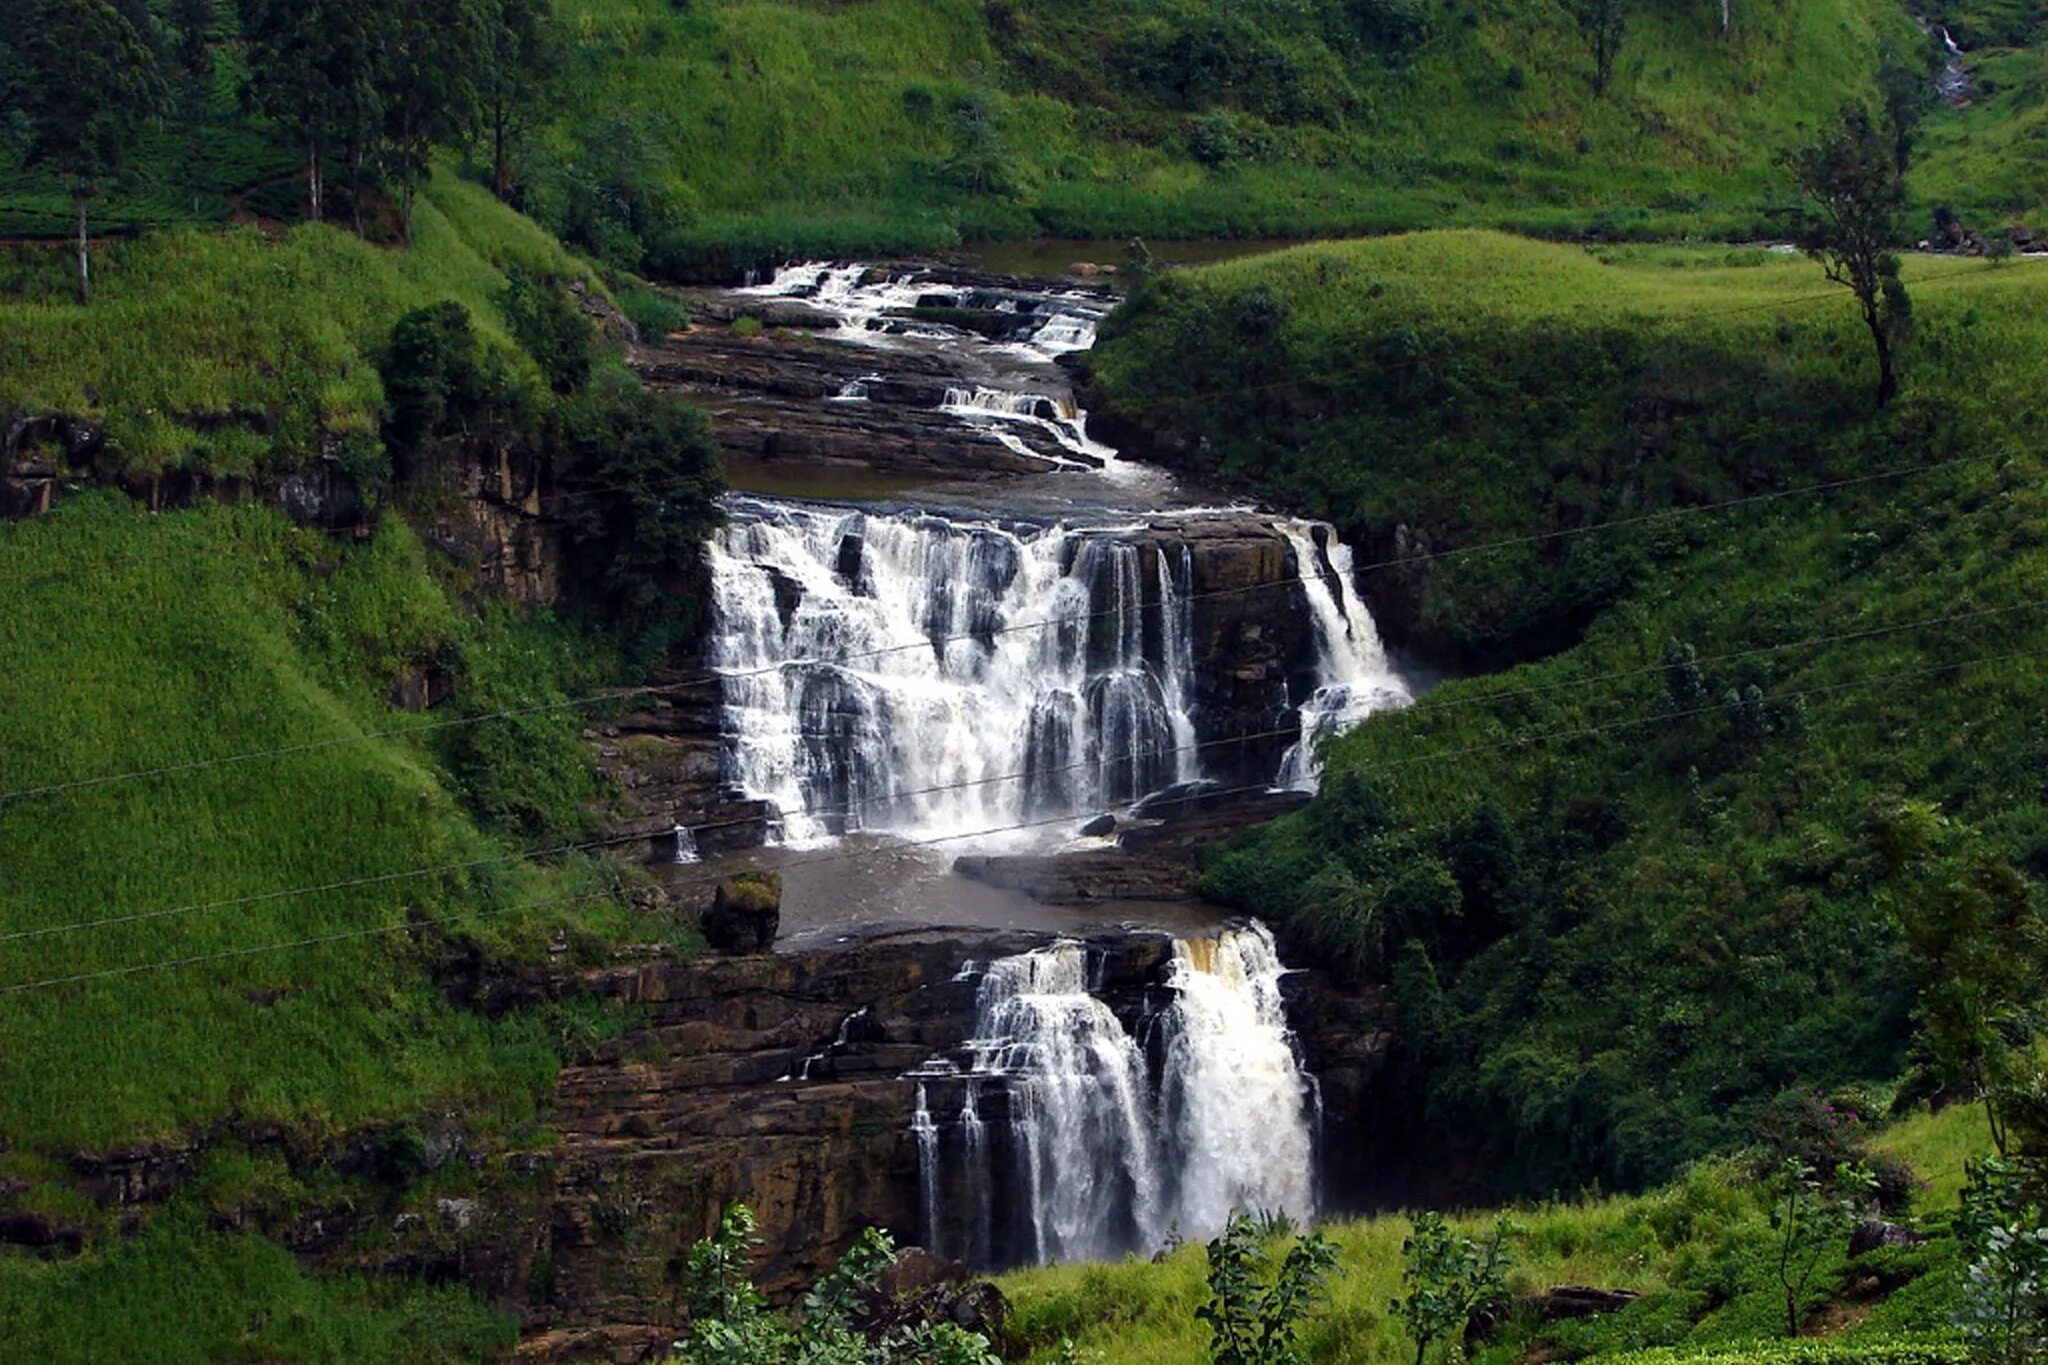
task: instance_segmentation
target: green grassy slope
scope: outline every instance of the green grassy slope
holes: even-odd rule
[[[1566,2],[1482,6],[1458,0],[1121,0],[1085,5],[1072,0],[862,0],[848,5],[799,0],[561,0],[568,63],[539,138],[519,155],[519,202],[539,220],[617,265],[685,273],[804,254],[929,250],[967,237],[1285,235],[1475,224],[1612,235],[1749,235],[1765,228],[1782,193],[1774,161],[1849,98],[1868,97],[1881,50],[1927,46],[1894,0],[1755,0],[1724,36],[1713,5],[1637,7],[1610,92],[1591,90],[1591,57]],[[196,135],[181,115],[149,133],[128,186],[95,206],[103,229],[291,214],[298,195],[292,153],[236,100],[238,54],[230,24],[219,42],[207,118]],[[69,207],[53,179],[0,167],[0,232],[61,236]]]
[[[56,1365],[82,1365],[110,1360],[147,1360],[160,1365],[211,1365],[224,1360],[392,1362],[396,1365],[452,1365],[508,1350],[517,1336],[514,1327],[457,1290],[348,1278],[317,1282],[304,1274],[286,1251],[257,1237],[208,1230],[194,1211],[182,1210],[104,1256],[55,1263],[0,1257],[0,1333],[13,1357]]]
[[[1377,716],[1331,747],[1323,799],[1246,840],[1211,866],[1211,888],[1396,988],[1413,1044],[1433,1067],[1427,1123],[1469,1145],[1487,1181],[1526,1190],[1661,1180],[1689,1157],[1743,1140],[1747,1108],[1789,1083],[1884,1079],[1903,1063],[1911,999],[1893,949],[1887,897],[1907,894],[1872,854],[1871,814],[1904,798],[1932,803],[1945,816],[1948,847],[2048,874],[2034,725],[2048,705],[2048,621],[2037,383],[2048,273],[2036,267],[1917,263],[1918,330],[1904,400],[1881,419],[1868,416],[1869,362],[1844,296],[1826,297],[1811,264],[1645,249],[1597,257],[1584,251],[1477,235],[1313,247],[1166,279],[1106,331],[1097,366],[1106,409],[1205,444],[1200,463],[1333,517],[1388,555],[1405,525],[1436,551],[1508,538],[1509,546],[1431,563],[1414,626],[1470,662],[1541,661],[1440,688],[1409,712]],[[1572,528],[1845,478],[1835,491],[1581,535]],[[1663,662],[1673,640],[1697,651],[1698,679],[1675,679]],[[1867,476],[1965,458],[1910,478]]]
[[[516,849],[477,831],[430,748],[400,738],[334,743],[419,722],[383,704],[392,677],[411,660],[453,660],[468,680],[491,649],[520,649],[544,699],[548,675],[528,625],[469,618],[437,582],[420,544],[396,521],[370,546],[345,551],[253,507],[150,516],[112,496],[82,498],[45,518],[0,530],[0,669],[11,681],[0,759],[12,791],[289,746],[330,746],[73,791],[13,796],[0,805],[1,987],[361,930],[402,929],[410,917],[461,916],[599,892],[611,883],[594,869],[541,870],[505,857]],[[215,1120],[280,1121],[322,1133],[455,1101],[482,1127],[528,1123],[553,1070],[553,1040],[535,1019],[486,1020],[451,1007],[426,970],[450,941],[534,956],[555,933],[615,934],[629,923],[602,897],[482,919],[0,996],[0,1090],[11,1097],[0,1125],[13,1155],[182,1137]],[[381,877],[367,886],[276,898],[269,893]],[[28,938],[37,931],[127,915],[141,920]],[[393,874],[480,860],[484,865],[415,877]]]
[[[622,189],[668,202],[685,226],[616,243],[676,268],[790,252],[925,247],[962,231],[1008,235],[1248,235],[1476,222],[1635,233],[1752,231],[1774,193],[1773,155],[1829,116],[1842,99],[1867,94],[1883,40],[1911,41],[1903,14],[1872,0],[1753,4],[1724,38],[1709,5],[1638,14],[1610,96],[1592,94],[1588,58],[1567,7],[1553,2],[1512,7],[1162,4],[1021,0],[997,6],[876,0],[848,6],[709,0],[679,13],[652,0],[569,0],[563,10],[575,45],[570,110],[555,128],[555,154],[597,177],[624,165]],[[556,166],[536,169],[537,212],[551,223],[570,217]]]
[[[1644,1297],[1620,1314],[1546,1326],[1511,1317],[1492,1341],[1468,1357],[1477,1365],[1502,1365],[1532,1359],[1631,1361],[1635,1351],[1661,1347],[1749,1365],[1802,1358],[1784,1353],[1782,1293],[1775,1277],[1768,1216],[1743,1168],[1731,1163],[1707,1163],[1650,1195],[1586,1198],[1507,1210],[1522,1232],[1515,1239],[1511,1289],[1526,1294],[1564,1284],[1635,1290]],[[1923,1196],[1924,1225],[1936,1238],[1925,1250],[1879,1253],[1856,1274],[1839,1252],[1824,1262],[1803,1304],[1813,1333],[1798,1346],[1844,1365],[1869,1364],[1887,1343],[1927,1342],[1899,1365],[1961,1358],[1949,1322],[1958,1270],[1953,1242],[1940,1235],[1954,1206],[1961,1159],[1989,1150],[1976,1110],[1954,1108],[1932,1115],[1922,1113],[1877,1136],[1872,1147],[1911,1163],[1936,1192]],[[1202,1249],[1188,1246],[1161,1260],[1033,1269],[1006,1275],[1000,1283],[1014,1305],[1014,1337],[1031,1362],[1063,1361],[1062,1342],[1107,1365],[1176,1365],[1205,1358],[1209,1330],[1194,1314],[1206,1297]],[[1327,1301],[1300,1333],[1304,1359],[1353,1365],[1409,1365],[1415,1348],[1388,1307],[1400,1295],[1405,1218],[1392,1216],[1338,1223],[1324,1230],[1339,1251]],[[1496,1215],[1478,1210],[1451,1221],[1469,1236],[1485,1236]],[[1856,1283],[1879,1269],[1904,1285],[1874,1299]]]
[[[1930,117],[1921,139],[1913,185],[1915,198],[1929,205],[1945,203],[1958,209],[1970,225],[1986,231],[2019,224],[2040,232],[2048,222],[2048,17],[2026,0],[1958,0],[1931,7],[1930,18],[1948,25],[1965,52],[1964,63],[1973,87],[1965,107],[1937,109]]]
[[[131,469],[196,468],[220,475],[292,468],[318,451],[323,437],[374,431],[382,396],[374,358],[401,312],[445,298],[467,306],[482,337],[531,372],[533,367],[506,337],[500,303],[506,267],[516,265],[575,280],[591,272],[537,226],[496,202],[485,190],[445,172],[430,181],[420,203],[415,246],[409,252],[376,247],[334,228],[308,224],[277,236],[250,226],[225,231],[171,230],[102,247],[98,268],[101,289],[90,310],[72,303],[63,256],[39,245],[0,249],[0,327],[12,341],[0,354],[0,412],[55,410],[101,422]]]

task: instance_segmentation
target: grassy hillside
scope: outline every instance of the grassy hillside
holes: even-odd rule
[[[538,373],[506,335],[501,300],[508,266],[519,266],[568,279],[589,279],[590,271],[543,231],[476,186],[445,172],[429,182],[419,208],[415,246],[405,251],[373,246],[337,228],[309,224],[282,234],[245,225],[226,232],[178,228],[108,245],[99,252],[100,295],[89,310],[73,304],[64,256],[39,245],[0,248],[0,325],[14,342],[0,353],[0,412],[55,410],[98,421],[132,470],[190,467],[218,474],[247,474],[302,465],[331,437],[374,432],[383,398],[375,359],[401,312],[447,298],[468,307],[482,338],[532,377]]]
[[[1974,226],[1990,230],[2021,223],[2039,231],[2048,220],[2048,17],[2026,0],[1957,0],[1930,8],[1929,18],[1947,25],[1966,55],[1962,60],[1973,87],[1966,107],[1939,109],[1931,115],[1920,143],[1920,166],[1913,184],[1916,197],[1928,204],[1946,203],[1957,207]]]
[[[37,243],[0,247],[0,413],[55,411],[101,424],[113,463],[129,475],[180,469],[272,490],[280,475],[326,460],[378,495],[375,522],[336,536],[294,526],[262,500],[153,513],[118,493],[69,488],[52,512],[0,528],[0,1005],[0,1199],[74,1234],[83,1254],[60,1262],[0,1256],[0,1341],[37,1359],[473,1360],[510,1344],[510,1323],[460,1291],[392,1280],[316,1280],[254,1231],[316,1208],[397,1207],[505,1179],[492,1157],[549,1140],[542,1114],[562,1055],[621,1024],[602,1010],[551,1005],[488,1015],[462,1004],[449,972],[600,961],[618,942],[694,944],[671,917],[651,912],[636,875],[589,845],[602,791],[582,729],[598,708],[552,706],[630,677],[617,611],[570,565],[573,602],[556,614],[494,598],[459,559],[437,551],[451,494],[422,474],[392,480],[399,440],[453,468],[477,457],[468,426],[552,464],[551,487],[630,492],[652,478],[684,539],[715,480],[695,415],[660,408],[602,356],[588,388],[556,397],[509,310],[515,272],[560,325],[551,359],[591,359],[559,280],[603,293],[592,268],[477,186],[444,173],[425,188],[411,250],[376,246],[326,226],[175,227],[102,246],[92,307],[70,302],[60,253]],[[191,1185],[134,1227],[80,1192],[80,1156],[149,1143],[197,1149]],[[440,368],[385,369],[397,320],[451,302],[473,331],[430,333]],[[429,675],[450,695],[427,714],[398,709],[400,693]],[[401,429],[385,372],[411,383],[413,426]],[[593,466],[591,449],[634,451],[632,468]],[[633,564],[668,565],[667,542]]]
[[[651,0],[567,0],[563,10],[574,44],[572,105],[551,139],[560,164],[532,168],[533,208],[544,220],[679,271],[731,257],[934,246],[960,233],[1185,236],[1366,230],[1476,222],[1647,235],[1678,230],[1740,236],[1755,229],[1776,192],[1772,157],[1871,86],[1881,46],[1919,41],[1899,11],[1879,0],[1759,1],[1725,37],[1710,5],[1637,13],[1610,93],[1592,92],[1591,59],[1566,4],[1476,7],[1425,0],[1341,5],[1015,1],[998,5],[870,0],[851,6],[710,0],[679,11]],[[613,214],[596,224],[569,201],[569,186],[616,177]]]
[[[1477,224],[1613,236],[1750,236],[1767,229],[1783,194],[1775,157],[1810,134],[1844,99],[1869,97],[1882,53],[1912,63],[1931,47],[1893,0],[1753,0],[1723,35],[1714,5],[1635,6],[1610,90],[1595,92],[1591,51],[1566,0],[1497,7],[1454,0],[1231,0],[937,0],[821,4],[806,0],[559,0],[564,69],[517,161],[517,202],[548,227],[616,265],[685,274],[802,255],[931,250],[969,237],[1299,235]],[[238,100],[241,56],[232,22],[222,20],[202,121],[180,112],[149,133],[128,186],[95,207],[105,229],[294,214],[293,153]],[[1983,137],[2022,151],[2026,119],[1989,102],[1964,132],[1944,131],[1939,192],[1979,215],[2010,199],[2009,171],[1982,185],[1951,143]],[[0,231],[61,235],[67,201],[54,179],[0,167]],[[180,109],[197,98],[178,77]]]
[[[1644,1297],[1620,1314],[1545,1326],[1514,1315],[1471,1359],[1477,1365],[1548,1359],[1651,1363],[1634,1353],[1663,1347],[1729,1364],[1804,1359],[1786,1351],[1769,1216],[1743,1166],[1714,1162],[1649,1195],[1584,1199],[1508,1210],[1518,1228],[1509,1287],[1523,1295],[1564,1284],[1635,1290]],[[1945,1197],[1926,1197],[1925,1226],[1937,1236],[1925,1249],[1880,1251],[1856,1266],[1838,1252],[1823,1265],[1805,1301],[1812,1335],[1798,1345],[1819,1359],[1870,1365],[1888,1345],[1902,1349],[1900,1365],[1962,1358],[1949,1322],[1959,1268],[1953,1242],[1943,1236],[1963,1158],[1988,1147],[1971,1109],[1921,1115],[1876,1137],[1875,1148],[1913,1164]],[[1062,1361],[1062,1342],[1072,1342],[1078,1358],[1114,1365],[1176,1365],[1205,1358],[1209,1330],[1194,1315],[1207,1296],[1203,1250],[1192,1245],[1156,1262],[1053,1267],[1013,1273],[1001,1282],[1013,1301],[1015,1337],[1031,1362]],[[1406,1218],[1386,1217],[1337,1224],[1324,1230],[1339,1251],[1327,1301],[1300,1335],[1305,1360],[1353,1365],[1409,1365],[1415,1348],[1388,1307],[1400,1295]],[[1452,1221],[1470,1236],[1486,1235],[1495,1213],[1475,1212]],[[1868,1280],[1875,1275],[1892,1286],[1873,1293]]]
[[[1097,359],[1101,399],[1204,467],[1336,518],[1384,559],[1507,539],[1495,550],[1367,573],[1385,614],[1463,663],[1535,662],[1438,689],[1409,711],[1374,718],[1330,747],[1323,798],[1228,850],[1210,868],[1211,890],[1396,989],[1412,1045],[1431,1076],[1425,1122],[1441,1152],[1462,1150],[1491,1187],[1545,1192],[1586,1179],[1640,1186],[1745,1137],[1752,1108],[1788,1084],[1883,1081],[1905,1064],[1913,996],[1894,943],[1893,911],[1924,891],[1876,852],[1885,813],[1918,801],[1939,812],[1941,857],[2018,867],[2037,903],[2048,850],[2032,726],[2048,704],[2038,387],[2032,377],[2048,275],[2032,266],[1916,264],[1918,329],[1905,399],[1881,417],[1869,413],[1869,360],[1847,304],[1805,262],[1644,249],[1601,254],[1485,236],[1431,236],[1299,250],[1161,280],[1108,329]],[[1577,535],[1604,522],[1846,479],[1835,490]],[[1950,460],[1961,463],[1905,477],[1871,477]]]

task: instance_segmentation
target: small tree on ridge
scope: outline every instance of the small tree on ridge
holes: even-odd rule
[[[1813,145],[1791,155],[1787,162],[1800,187],[1820,212],[1801,234],[1801,247],[1823,266],[1828,279],[1853,291],[1873,343],[1879,367],[1877,406],[1886,407],[1898,392],[1896,351],[1911,326],[1911,302],[1901,278],[1896,246],[1905,191],[1897,138],[1886,135],[1859,104],[1843,108],[1833,126]]]

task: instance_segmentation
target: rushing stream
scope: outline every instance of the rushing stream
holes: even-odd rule
[[[860,829],[929,838],[998,831],[1069,814],[1117,808],[1171,784],[1205,777],[1227,739],[1198,714],[1204,684],[1191,643],[1198,619],[1190,548],[1155,526],[1156,508],[1107,505],[1015,520],[914,506],[861,507],[736,496],[711,550],[715,619],[710,661],[725,676],[726,775],[743,792],[775,802],[788,842],[813,842]],[[1083,415],[1049,358],[1088,345],[1108,301],[1098,295],[1004,291],[992,302],[1018,320],[1014,340],[962,338],[902,316],[910,308],[992,301],[969,290],[842,266],[792,266],[752,292],[798,297],[837,316],[850,346],[961,347],[997,382],[947,389],[943,410],[971,426],[1039,428],[1113,489],[1124,480],[1116,452],[1088,438]],[[1314,785],[1313,739],[1407,696],[1350,581],[1351,552],[1325,528],[1291,518],[1263,517],[1288,543],[1313,630],[1312,663],[1264,732],[1287,731],[1282,761],[1256,778],[1298,788]],[[1245,517],[1244,509],[1175,509],[1176,520]]]
[[[974,472],[880,502],[804,501],[735,493],[710,551],[714,620],[708,657],[723,679],[722,773],[735,790],[774,803],[786,845],[895,838],[912,854],[927,840],[951,840],[942,856],[1035,831],[1039,846],[1071,837],[1073,817],[1127,808],[1152,792],[1201,780],[1310,789],[1317,779],[1316,739],[1408,698],[1356,589],[1351,552],[1326,525],[1211,503],[1092,439],[1059,357],[1088,347],[1113,300],[1106,293],[808,263],[739,293],[796,302],[836,319],[849,362],[819,402],[901,404],[906,376],[925,385],[945,430],[975,433],[962,449],[1007,451],[1044,466],[960,499]],[[977,991],[973,1039],[909,1073],[909,1130],[918,1150],[922,1239],[979,1267],[1110,1257],[1216,1233],[1233,1209],[1313,1216],[1317,1094],[1292,1047],[1280,991],[1283,967],[1264,926],[1237,923],[1216,933],[1179,931],[1142,990],[1103,991],[1102,946],[1073,939],[963,969]]]

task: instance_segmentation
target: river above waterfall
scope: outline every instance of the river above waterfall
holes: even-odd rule
[[[726,524],[710,545],[712,623],[704,661],[723,681],[718,766],[732,798],[762,805],[776,850],[865,850],[874,874],[814,878],[790,861],[784,915],[799,937],[851,932],[862,922],[1020,924],[1066,932],[1092,923],[1184,924],[1118,883],[1071,897],[1086,907],[1025,909],[1017,891],[964,882],[947,870],[958,855],[1062,851],[1087,820],[1108,816],[1127,829],[1133,803],[1172,786],[1221,796],[1315,785],[1315,739],[1409,697],[1356,590],[1350,551],[1328,526],[1220,500],[1160,469],[1127,460],[1091,435],[1066,360],[1087,350],[1116,296],[1089,282],[1038,284],[951,267],[811,262],[694,304],[700,323],[640,364],[703,401],[735,477]]]
[[[1410,698],[1359,592],[1352,552],[1332,526],[1227,499],[1121,455],[1091,433],[1073,372],[1117,296],[1088,280],[1041,285],[954,266],[811,262],[692,302],[697,325],[635,355],[641,374],[702,404],[733,475],[725,522],[709,543],[708,716],[658,730],[709,725],[690,762],[716,766],[720,809],[752,831],[747,841],[677,809],[667,881],[685,902],[742,866],[782,877],[780,950],[860,952],[901,930],[1032,931],[1038,946],[1006,947],[931,984],[960,1010],[972,991],[972,1032],[956,1043],[886,1025],[880,1002],[862,999],[795,1057],[776,1085],[826,1084],[887,1049],[900,1089],[903,1141],[916,1152],[918,1226],[897,1232],[981,1268],[1150,1252],[1180,1237],[1210,1237],[1236,1209],[1307,1219],[1316,1214],[1320,1094],[1289,1029],[1273,937],[1198,900],[1195,850],[1243,824],[1300,807],[1319,780],[1319,740]]]

